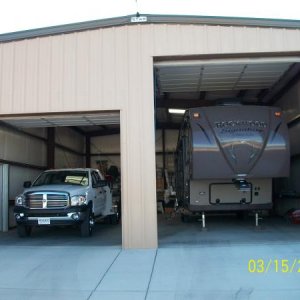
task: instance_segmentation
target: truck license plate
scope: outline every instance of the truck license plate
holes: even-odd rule
[[[38,218],[38,225],[50,225],[50,218]]]

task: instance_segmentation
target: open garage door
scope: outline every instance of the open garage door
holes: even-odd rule
[[[236,212],[227,211],[227,216],[222,212],[209,214],[204,218],[202,212],[195,214],[191,212],[191,218],[182,217],[182,221],[193,221],[187,224],[181,223],[179,209],[174,213],[174,205],[181,201],[176,193],[175,166],[170,157],[177,158],[176,148],[179,130],[182,125],[184,111],[196,107],[211,107],[222,104],[229,104],[265,106],[276,106],[282,108],[285,120],[288,124],[292,147],[291,152],[294,156],[292,160],[292,169],[295,174],[299,172],[294,161],[299,141],[294,138],[296,128],[299,124],[300,106],[299,90],[300,86],[300,57],[263,57],[217,58],[216,56],[197,60],[191,58],[169,59],[159,58],[154,62],[156,115],[157,147],[161,152],[157,153],[157,190],[159,230],[159,246],[166,246],[170,244],[187,244],[196,245],[206,240],[210,242],[231,241],[246,241],[250,239],[246,232],[250,228],[254,229],[257,221],[259,225],[262,220],[254,218],[256,212],[249,211],[247,219],[242,221],[235,218]],[[271,234],[266,235],[267,239],[286,238],[282,236],[277,236],[278,232],[275,229],[277,225],[286,226],[285,220],[279,216],[287,216],[287,212],[296,206],[300,207],[298,199],[291,202],[286,201],[283,210],[282,191],[291,189],[292,178],[274,180],[272,196],[273,209],[261,212],[264,217],[264,225],[268,224]],[[206,227],[214,229],[214,234],[207,233],[204,238],[202,228],[205,222]],[[294,228],[290,228],[292,237],[297,236]],[[221,166],[212,165],[213,169]],[[277,217],[273,219],[274,213]],[[245,234],[240,234],[245,230]]]
[[[43,171],[47,169],[79,169],[92,168],[100,171],[105,178],[98,179],[105,180],[112,193],[112,206],[110,210],[116,212],[117,216],[121,217],[121,193],[120,170],[120,115],[118,111],[105,112],[58,114],[44,114],[2,117],[0,121],[0,132],[2,140],[5,141],[0,149],[1,155],[0,162],[9,168],[6,185],[9,205],[9,215],[6,219],[7,227],[12,228],[16,226],[13,214],[15,196],[23,192],[23,182],[32,181]],[[112,226],[108,223],[117,223],[110,212],[105,219],[103,213],[99,213],[94,228],[94,235],[90,240],[91,244],[114,245],[121,246],[121,225]],[[48,227],[41,227],[33,233],[42,238],[45,233],[50,238],[49,243],[58,237],[62,241],[69,236],[76,236],[77,232],[68,227],[61,231]],[[17,237],[13,230],[9,232],[12,239]],[[100,193],[104,187],[97,187]],[[103,190],[107,196],[109,191]]]

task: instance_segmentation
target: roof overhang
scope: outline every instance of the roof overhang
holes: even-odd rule
[[[152,15],[144,14],[140,16],[132,15],[119,17],[99,20],[95,20],[83,22],[61,25],[22,31],[3,34],[0,35],[0,43],[32,38],[69,33],[102,28],[112,27],[128,25],[145,24],[184,24],[207,25],[236,26],[264,27],[283,28],[300,28],[300,20],[275,19],[255,18],[228,17],[212,16],[188,16],[166,15]]]

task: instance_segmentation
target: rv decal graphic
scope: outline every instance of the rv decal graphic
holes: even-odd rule
[[[267,127],[267,123],[263,121],[245,120],[236,120],[234,121],[227,121],[215,122],[216,129],[217,128],[228,128],[239,127],[258,128],[265,128]]]

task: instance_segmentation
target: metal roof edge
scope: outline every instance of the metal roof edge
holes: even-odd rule
[[[157,23],[172,24],[218,25],[232,26],[267,27],[300,29],[300,20],[278,19],[259,18],[233,17],[209,16],[190,16],[168,15],[161,15],[141,14],[140,17],[146,17],[146,21],[138,21],[132,22],[132,17],[137,17],[137,15],[131,15],[112,18],[88,21],[76,23],[47,27],[15,32],[0,34],[0,43],[47,36],[52,35],[64,34],[101,28],[120,26],[126,25],[149,24]]]

